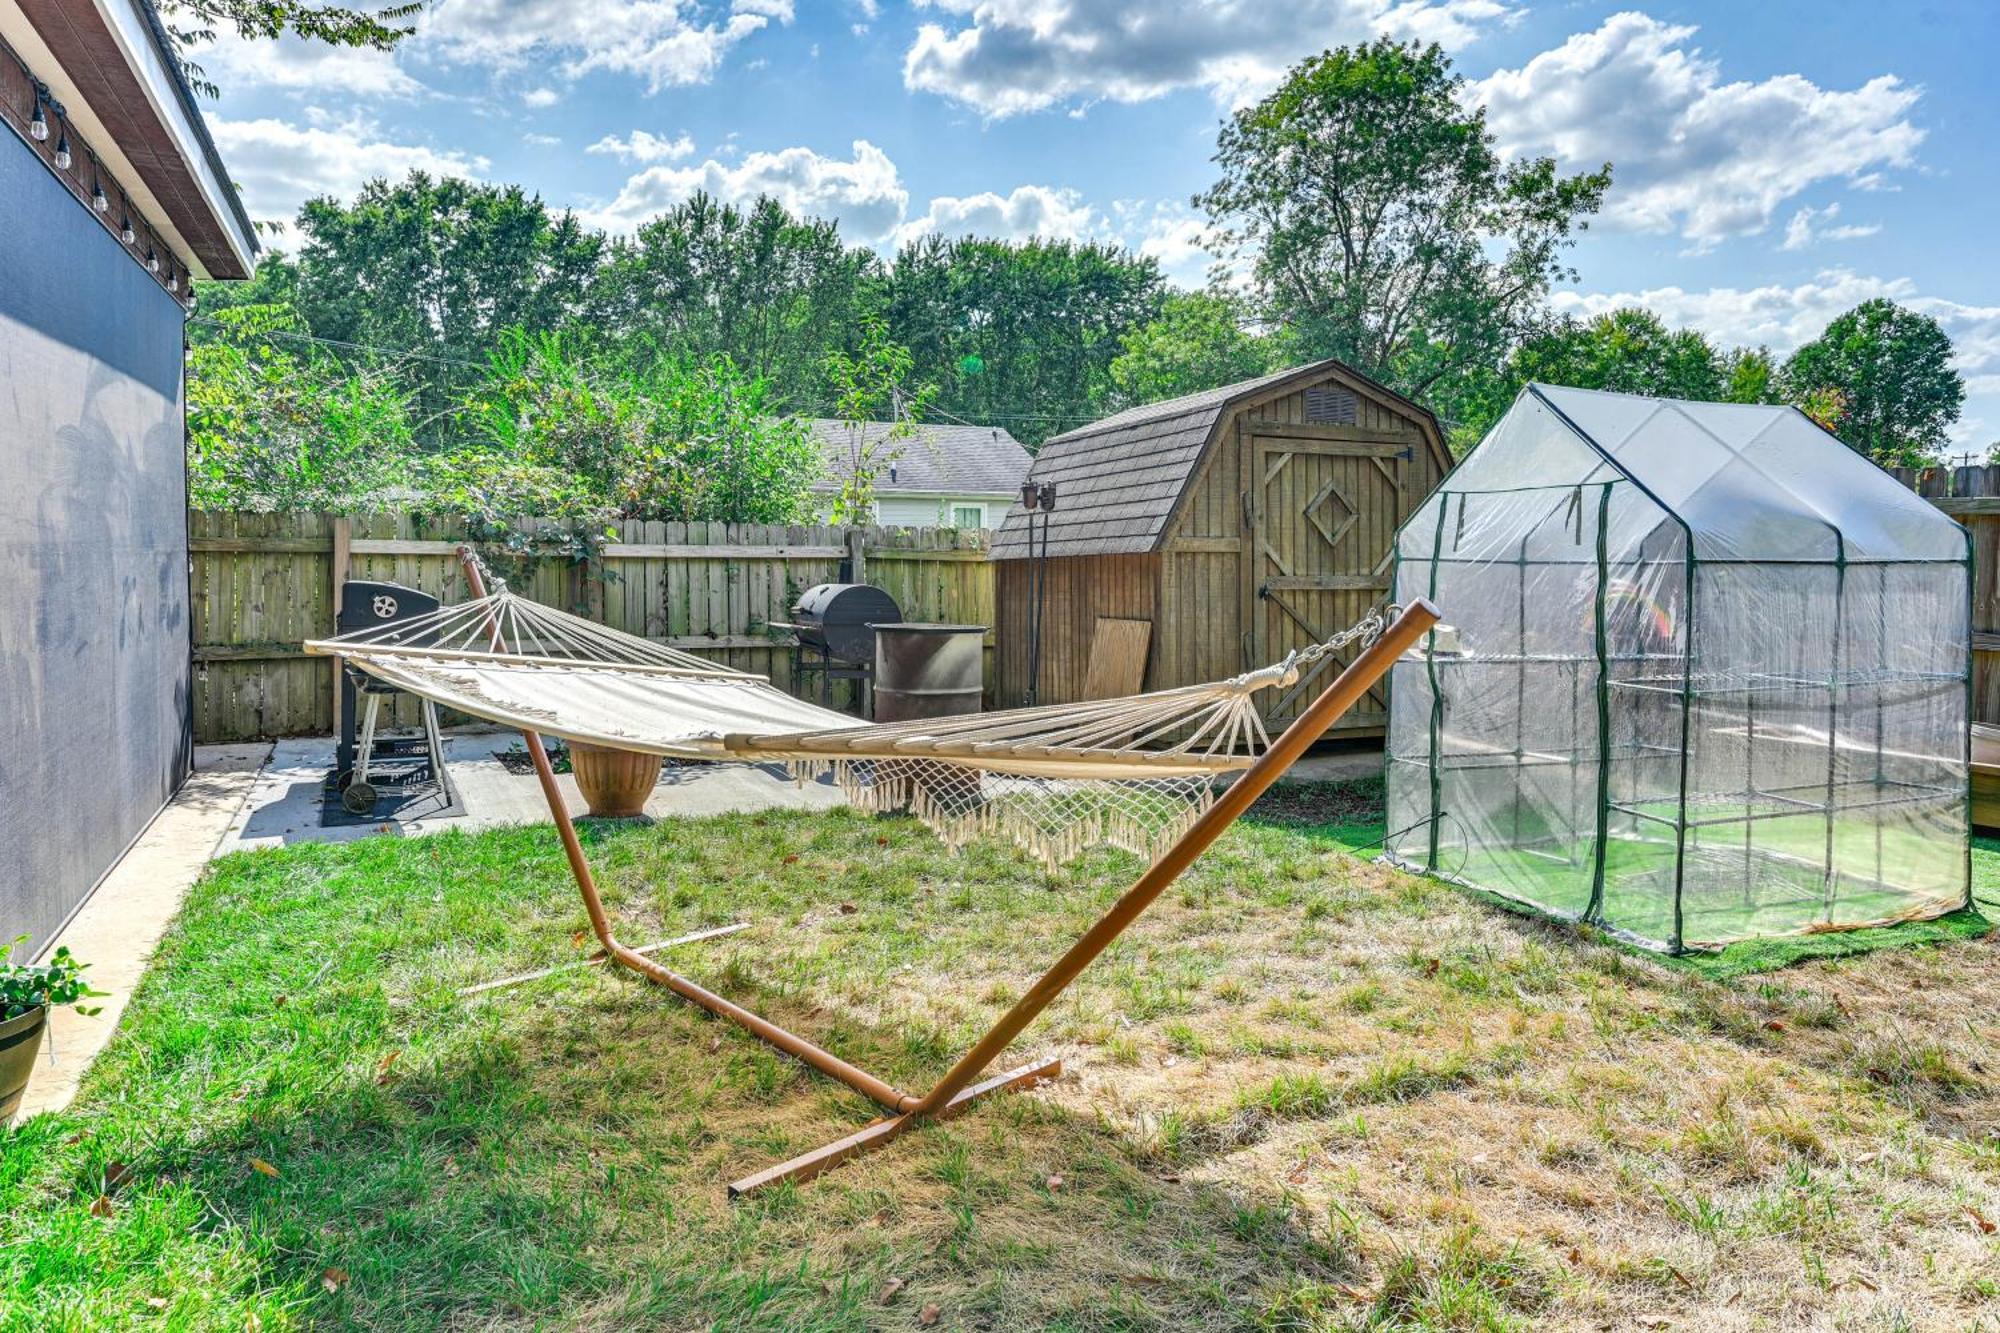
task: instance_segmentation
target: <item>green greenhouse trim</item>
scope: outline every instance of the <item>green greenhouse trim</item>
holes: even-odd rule
[[[1385,852],[1393,862],[1559,920],[1580,921],[1624,942],[1676,955],[1744,940],[1854,928],[1960,910],[1970,906],[1969,731],[1972,682],[1967,645],[1953,634],[1927,659],[1940,618],[1933,584],[1892,585],[1896,570],[1949,569],[1964,583],[1964,628],[1969,634],[1973,565],[1969,534],[1960,533],[1955,555],[1933,554],[1944,518],[1845,448],[1788,409],[1727,408],[1558,389],[1530,385],[1494,432],[1532,451],[1547,445],[1577,452],[1577,478],[1550,484],[1454,487],[1488,442],[1470,452],[1439,487],[1426,535],[1422,506],[1396,534],[1392,579],[1400,591],[1423,546],[1405,556],[1405,537],[1430,538],[1428,576],[1417,580],[1460,636],[1456,652],[1440,653],[1436,631],[1424,640],[1422,684],[1430,689],[1421,750],[1399,744],[1419,716],[1393,707],[1388,748],[1390,823],[1425,828],[1423,865],[1412,865],[1395,834]],[[1514,570],[1516,632],[1490,655],[1465,633],[1506,606],[1476,579],[1470,607],[1454,607],[1441,578],[1447,566]],[[1589,649],[1564,651],[1559,606],[1531,645],[1530,575],[1570,568],[1577,610],[1590,577]],[[1825,669],[1786,637],[1792,625],[1752,622],[1708,645],[1703,622],[1730,611],[1798,612],[1800,628],[1829,615]],[[1827,569],[1831,589],[1790,581],[1801,601],[1756,608],[1730,598],[1762,594],[1744,576],[1758,567]],[[1531,670],[1570,676],[1570,724],[1552,733],[1545,718],[1558,697],[1528,693]],[[1532,539],[1584,542],[1588,491],[1596,489],[1594,548],[1587,557],[1529,559]],[[1614,497],[1650,507],[1625,514],[1652,523],[1613,558]],[[1483,557],[1462,555],[1472,498],[1503,500],[1474,526],[1474,548],[1496,537],[1508,544]],[[1685,514],[1640,476],[1649,444],[1664,480],[1687,486]],[[1514,667],[1512,738],[1502,730],[1507,704],[1480,668]],[[1621,572],[1682,568],[1677,615],[1652,574],[1620,583]],[[1583,669],[1594,669],[1595,747],[1579,735]],[[1850,620],[1872,610],[1878,631],[1872,648],[1849,642]],[[1462,696],[1466,742],[1446,751],[1450,700]],[[1569,797],[1531,786],[1530,773],[1570,771]],[[1825,526],[1831,555],[1798,559],[1801,537]],[[1421,752],[1427,765],[1428,813],[1405,784]],[[1961,884],[1935,858],[1953,837],[1963,846]],[[1678,744],[1658,728],[1676,721],[1645,697],[1678,696]],[[1853,604],[1853,570],[1870,569],[1876,600]],[[1800,771],[1803,746],[1825,748],[1824,778]],[[1678,530],[1679,556],[1654,556],[1656,535]],[[1594,821],[1577,779],[1595,761]],[[1620,590],[1628,643],[1613,635],[1613,590]],[[1839,515],[1863,524],[1868,548],[1857,552]],[[1856,722],[1873,703],[1873,762]],[[1742,827],[1740,852],[1702,830]],[[1961,716],[1937,702],[1936,688],[1956,684]],[[1625,434],[1586,430],[1562,403]],[[1702,713],[1702,784],[1694,787],[1697,712]],[[1570,493],[1544,512],[1521,498]],[[1808,720],[1823,689],[1823,742]],[[1737,569],[1718,585],[1702,577],[1703,566]],[[1466,856],[1455,870],[1443,866],[1448,841]],[[1792,554],[1744,554],[1790,539]],[[1671,827],[1671,886],[1659,883]],[[1515,445],[1502,441],[1498,469],[1516,462]],[[1690,891],[1702,903],[1690,942]],[[1529,716],[1550,740],[1529,744]],[[1728,543],[1719,555],[1702,552],[1708,537]],[[1742,761],[1719,786],[1712,769],[1732,764]],[[1629,612],[1640,606],[1635,650]],[[1890,639],[1899,612],[1908,635]]]

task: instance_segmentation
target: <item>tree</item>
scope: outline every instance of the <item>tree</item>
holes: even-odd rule
[[[1704,401],[1722,400],[1724,386],[1722,361],[1704,336],[1695,330],[1669,331],[1657,315],[1641,308],[1624,308],[1584,321],[1566,321],[1551,332],[1528,340],[1509,359],[1510,376],[1519,384],[1534,381],[1584,388]]]
[[[1965,390],[1963,380],[1951,366],[1952,344],[1937,321],[1877,297],[1835,318],[1820,337],[1800,347],[1785,364],[1782,377],[1786,395],[1792,402],[1827,401],[1828,394],[1838,394],[1838,423],[1828,425],[1851,447],[1885,465],[1912,465],[1931,459],[1948,441],[1950,427],[1959,417]]]
[[[835,412],[845,427],[851,463],[833,509],[835,523],[855,524],[873,521],[875,501],[875,481],[880,463],[893,463],[900,455],[902,441],[911,438],[936,392],[935,385],[911,386],[913,359],[909,350],[891,340],[880,317],[869,317],[863,321],[861,344],[853,356],[837,349],[827,356],[826,375],[835,393]],[[878,436],[870,435],[869,424],[885,420],[891,423],[889,430]]]
[[[884,308],[892,337],[913,351],[915,378],[940,385],[938,407],[954,417],[1005,426],[1030,446],[1056,432],[1099,416],[1112,390],[1109,369],[1129,331],[1159,315],[1165,292],[1157,263],[1107,244],[1041,240],[1018,243],[967,237],[952,241],[930,235],[902,248],[887,279]]]
[[[427,465],[424,482],[432,506],[496,520],[531,514],[570,520],[601,516],[666,521],[788,522],[806,516],[811,483],[821,474],[821,456],[800,421],[773,413],[766,381],[743,375],[726,357],[658,359],[643,370],[610,368],[594,351],[601,341],[589,330],[562,333],[516,328],[503,331],[484,374],[460,404],[463,444]]]
[[[825,380],[825,355],[852,342],[867,285],[878,278],[880,265],[871,251],[843,243],[834,222],[794,218],[776,201],[764,196],[745,209],[699,194],[640,227],[631,241],[616,244],[609,253],[603,278],[607,323],[670,356],[726,355],[748,374],[770,381],[780,399],[801,410],[824,410],[831,396]]]
[[[212,333],[190,348],[186,373],[189,504],[197,509],[348,510],[365,506],[407,478],[415,451],[407,392],[394,364],[352,369],[306,341],[294,341],[300,323],[294,311],[282,305],[245,305],[212,316]]]
[[[1240,302],[1227,295],[1208,293],[1174,293],[1166,298],[1159,317],[1127,333],[1109,370],[1119,407],[1148,403],[1250,379],[1273,368],[1270,341],[1246,330]]]
[[[1755,348],[1740,347],[1727,354],[1722,363],[1723,401],[1744,404],[1775,404],[1781,402],[1778,367],[1768,347],[1759,346]]]
[[[571,214],[552,215],[541,200],[516,186],[485,185],[413,172],[399,183],[368,182],[348,206],[326,196],[308,201],[299,213],[298,300],[313,335],[413,355],[419,409],[426,418],[446,413],[456,398],[455,386],[471,380],[505,328],[552,331],[600,323],[598,273],[605,242],[602,234],[586,229]]]
[[[213,99],[220,90],[206,78],[202,68],[187,57],[188,50],[214,39],[220,29],[231,28],[247,40],[275,40],[288,32],[306,40],[337,46],[389,49],[414,31],[414,20],[424,8],[422,0],[399,0],[372,10],[298,0],[161,0],[159,8],[178,60],[197,91]]]
[[[1503,164],[1480,109],[1465,105],[1463,83],[1440,48],[1384,40],[1331,50],[1300,63],[1273,94],[1233,115],[1221,131],[1215,158],[1221,178],[1195,201],[1248,268],[1260,314],[1287,329],[1304,356],[1333,355],[1416,397],[1498,362],[1539,321],[1550,285],[1575,277],[1560,258],[1603,200],[1611,168],[1563,178],[1548,157]]]

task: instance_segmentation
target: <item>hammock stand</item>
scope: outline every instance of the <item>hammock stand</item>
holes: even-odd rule
[[[595,935],[607,957],[710,1012],[740,1025],[764,1042],[870,1097],[889,1113],[856,1132],[728,1184],[728,1195],[734,1199],[785,1181],[805,1182],[851,1157],[880,1148],[923,1121],[953,1116],[992,1092],[1030,1086],[1061,1074],[1060,1060],[1033,1062],[981,1080],[981,1076],[1015,1038],[1172,884],[1195,859],[1387,672],[1393,662],[1430,630],[1439,617],[1435,608],[1421,597],[1405,608],[1374,642],[1359,652],[1282,734],[1191,825],[1063,956],[923,1095],[909,1093],[682,976],[617,939],[539,734],[524,728],[521,732]],[[461,547],[461,561],[474,598],[487,596],[482,572],[469,547]],[[508,652],[498,621],[488,618],[494,651]]]

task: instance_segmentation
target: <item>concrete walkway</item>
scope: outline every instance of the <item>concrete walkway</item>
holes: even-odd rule
[[[444,734],[446,765],[460,798],[463,814],[399,820],[393,817],[363,825],[321,828],[321,781],[333,762],[333,738],[288,739],[277,742],[269,762],[220,845],[219,853],[307,841],[339,842],[380,835],[417,836],[452,827],[472,831],[499,826],[548,822],[548,809],[532,772],[511,773],[498,756],[521,745],[518,732],[465,728]],[[779,766],[730,763],[675,766],[664,771],[645,809],[651,816],[695,816],[776,808],[825,809],[844,803],[839,790],[829,782],[797,783]],[[570,775],[557,776],[570,813],[578,817],[587,808]]]
[[[48,1043],[17,1113],[21,1117],[64,1108],[73,1098],[83,1071],[112,1035],[159,942],[186,895],[238,815],[272,749],[268,743],[196,747],[194,772],[51,943],[66,946],[90,967],[87,977],[96,988],[107,992],[97,1016],[83,1016],[70,1009],[56,1010],[50,1018]]]

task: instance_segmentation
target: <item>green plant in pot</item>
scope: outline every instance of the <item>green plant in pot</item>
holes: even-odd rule
[[[29,938],[23,934],[10,945],[0,945],[0,1124],[10,1122],[27,1086],[46,1031],[49,1011],[56,1006],[73,1005],[82,1015],[98,1014],[99,1008],[82,1002],[105,994],[90,987],[82,975],[87,965],[79,962],[66,947],[58,947],[46,963],[31,965],[6,963],[11,951]]]

